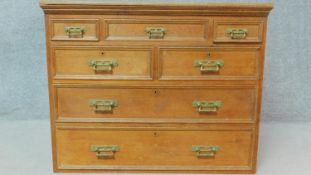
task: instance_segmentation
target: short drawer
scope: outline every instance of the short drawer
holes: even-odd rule
[[[159,68],[160,66],[159,76],[161,80],[199,80],[222,79],[257,79],[259,72],[259,48],[160,48],[159,59]]]
[[[111,129],[107,128],[100,129],[100,128],[89,129],[76,127],[73,129],[66,127],[58,127],[56,134],[57,165],[59,169],[85,169],[108,170],[252,170],[253,141],[253,132],[250,130],[209,130],[205,129],[197,130],[184,130],[180,129],[176,130],[161,128],[150,129],[128,128]]]
[[[53,41],[98,41],[99,39],[99,30],[100,32],[99,23],[99,19],[53,19],[49,22],[51,22],[51,31],[50,33],[52,42]]]
[[[121,48],[103,47],[99,48],[87,47],[58,47],[54,49],[54,53],[53,57],[54,61],[54,78],[59,79],[151,79],[152,55],[152,50],[148,48]]]
[[[187,41],[204,41],[207,39],[208,21],[184,20],[140,20],[124,19],[120,19],[110,20],[105,20],[107,30],[106,33],[106,40],[132,40],[155,41],[178,41],[182,40]]]
[[[129,122],[180,122],[187,123],[210,122],[235,123],[239,122],[244,123],[249,123],[254,122],[256,101],[256,90],[252,87],[229,87],[199,88],[195,89],[179,87],[166,89],[162,88],[106,88],[69,87],[68,87],[58,87],[57,94],[58,122],[63,120],[80,122],[89,121],[93,121],[114,122],[118,121]]]
[[[262,42],[263,32],[263,24],[264,24],[263,20],[253,19],[254,20],[250,20],[239,18],[241,19],[232,18],[234,19],[216,19],[214,22],[214,42],[231,42],[236,43],[240,42],[257,43]]]

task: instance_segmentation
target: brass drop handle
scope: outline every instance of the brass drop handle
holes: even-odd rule
[[[113,68],[117,66],[118,66],[118,62],[115,60],[106,60],[102,61],[98,60],[90,60],[89,62],[89,66],[96,72],[112,72]]]
[[[192,151],[195,152],[196,152],[196,156],[199,158],[204,158],[215,157],[216,153],[217,152],[221,149],[220,148],[219,146],[201,146],[195,145],[193,146],[192,147]]]
[[[65,29],[65,32],[69,38],[83,38],[84,35],[86,31],[85,27],[78,27],[71,26],[63,28]]]
[[[119,146],[117,145],[105,145],[101,146],[97,145],[91,145],[91,150],[92,152],[96,152],[96,157],[101,158],[113,158],[115,157],[115,153],[120,150]]]
[[[90,100],[90,102],[89,102],[91,107],[93,107],[93,111],[96,112],[104,112],[102,113],[112,112],[113,108],[117,107],[118,106],[118,102],[115,100]]]
[[[247,37],[248,31],[247,29],[235,28],[229,28],[231,29],[227,29],[226,34],[232,39],[245,39]]]
[[[145,31],[148,35],[149,33],[149,39],[163,39],[166,33],[166,28],[160,27],[148,27],[144,29],[146,30]]]
[[[197,108],[197,112],[202,113],[213,113],[217,112],[220,107],[221,107],[223,103],[220,101],[193,101],[193,107],[196,107]]]
[[[215,72],[219,72],[221,67],[225,66],[224,65],[224,61],[222,60],[195,60],[193,64],[194,67],[199,67],[201,72],[204,73]]]

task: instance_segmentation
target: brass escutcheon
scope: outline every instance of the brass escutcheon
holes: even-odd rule
[[[201,113],[213,113],[217,112],[220,107],[221,107],[223,103],[220,101],[193,101],[193,107],[196,107],[198,112]]]
[[[201,72],[204,73],[215,72],[213,73],[218,72],[219,72],[221,67],[225,66],[224,65],[224,61],[222,60],[195,60],[193,64],[194,67],[199,67]]]
[[[83,38],[84,35],[86,31],[85,27],[80,27],[68,26],[70,27],[66,27],[64,28],[66,33],[69,38]]]
[[[204,158],[215,157],[216,153],[217,152],[221,149],[220,148],[219,146],[201,146],[193,145],[192,147],[192,151],[198,153],[195,155],[199,158]]]
[[[149,39],[163,39],[166,33],[166,29],[162,27],[148,27],[144,29],[146,30],[145,31],[148,35],[149,33]]]
[[[105,113],[106,112],[112,112],[113,108],[114,108],[118,106],[118,102],[115,100],[90,100],[90,106],[94,107],[93,108],[93,111],[96,112],[101,112]]]
[[[89,66],[96,72],[112,72],[113,68],[118,66],[118,64],[117,60],[90,60],[89,62]]]
[[[101,158],[114,158],[115,156],[115,152],[119,151],[120,149],[118,145],[91,145],[91,150],[92,152],[96,152],[96,157]]]
[[[248,31],[247,29],[233,28],[229,28],[231,29],[227,29],[226,34],[232,39],[245,39],[247,37]]]

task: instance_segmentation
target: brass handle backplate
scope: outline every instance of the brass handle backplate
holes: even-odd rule
[[[100,145],[102,146],[97,145],[93,145],[92,144],[91,149],[92,152],[96,152],[96,157],[101,158],[114,158],[115,156],[115,152],[119,151],[120,149],[118,145]]]
[[[104,61],[94,60],[90,60],[89,62],[89,66],[96,72],[112,72],[113,68],[117,66],[118,66],[118,62],[115,60]]]
[[[247,37],[248,31],[247,29],[233,28],[229,28],[231,29],[227,29],[226,34],[232,39],[245,39]]]
[[[163,39],[166,33],[166,29],[162,27],[148,27],[144,29],[146,30],[145,31],[148,35],[149,33],[149,39]]]
[[[195,145],[193,146],[192,147],[192,151],[195,152],[196,152],[196,156],[199,158],[202,158],[215,157],[216,153],[217,152],[221,149],[220,148],[219,146],[199,146]]]
[[[220,101],[193,101],[193,107],[196,107],[197,108],[197,112],[202,113],[213,113],[217,112],[220,107],[222,106],[222,102]]]
[[[96,112],[104,112],[102,113],[108,112],[112,112],[113,108],[118,106],[118,102],[115,100],[90,100],[90,106],[94,107],[93,108],[93,111]]]
[[[85,27],[78,27],[68,26],[70,27],[66,27],[64,28],[66,33],[69,38],[83,38],[84,35],[86,31]]]
[[[215,72],[219,72],[221,67],[225,66],[224,65],[224,61],[222,60],[195,60],[193,64],[194,67],[199,67],[201,72],[204,73]]]

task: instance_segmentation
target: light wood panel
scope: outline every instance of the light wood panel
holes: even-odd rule
[[[107,33],[106,40],[145,40],[154,42],[161,41],[167,41],[165,40],[172,41],[189,41],[193,40],[199,41],[203,41],[207,39],[208,20],[204,21],[186,20],[168,20],[164,18],[163,19],[153,20],[144,20],[118,19],[113,20],[105,19],[105,22],[107,26]],[[161,28],[165,29],[165,33],[163,38],[157,39],[150,39],[148,33],[144,30],[148,28]]]
[[[214,42],[230,42],[237,43],[246,42],[251,43],[258,42],[262,42],[263,31],[263,27],[264,19],[260,18],[249,19],[237,18],[219,18],[214,20]],[[226,32],[228,32],[227,30],[230,29],[242,29],[247,31],[245,38],[238,39],[234,39],[229,36],[231,35]]]
[[[58,47],[54,49],[54,64],[55,77],[53,78],[60,79],[127,79],[143,79],[148,80],[152,79],[152,52],[151,48],[134,48],[126,47],[122,48],[114,47],[63,47],[58,48]],[[96,71],[90,64],[91,61],[113,61],[117,63],[117,65],[111,67],[112,71]],[[108,68],[106,65],[104,68]]]
[[[56,20],[51,20],[52,31],[51,36],[51,40],[58,41],[98,41],[99,39],[99,29],[100,31],[99,24],[99,20],[97,19],[54,19]],[[69,37],[68,33],[66,33],[66,27],[77,27],[84,28],[84,33],[82,37],[74,38]]]
[[[58,167],[61,169],[86,169],[121,170],[179,170],[246,170],[251,168],[252,139],[253,135],[251,131],[211,131],[207,130],[203,131],[184,131],[180,130],[176,131],[172,130],[167,131],[165,128],[154,130],[143,130],[121,129],[117,130],[79,129],[60,129],[57,130]],[[101,159],[96,157],[95,153],[90,150],[92,145],[118,145],[121,149],[115,153],[115,157],[111,159]],[[203,158],[198,158],[192,150],[192,145],[200,145],[219,146],[220,150],[216,152],[215,157]]]
[[[170,48],[160,48],[159,55],[159,67],[160,71],[159,74],[160,80],[196,80],[227,79],[240,79],[238,80],[247,79],[255,80],[258,78],[259,48],[227,48],[223,47],[219,48],[202,48],[194,47],[192,48],[182,47]],[[215,72],[204,72],[200,71],[200,67],[195,66],[195,61],[222,61],[224,65],[219,68],[219,71]]]
[[[190,89],[180,88],[168,89],[160,88],[138,89],[121,89],[116,87],[114,88],[57,88],[58,110],[58,114],[59,118],[83,118],[87,119],[96,118],[110,118],[111,120],[121,118],[138,118],[145,119],[150,118],[154,120],[157,119],[171,119],[178,123],[178,119],[198,120],[202,121],[203,120],[213,122],[252,122],[255,118],[255,111],[256,97],[254,88],[241,87],[233,88],[202,88]],[[118,102],[118,106],[113,108],[112,112],[105,113],[93,111],[93,107],[88,104],[92,100],[115,100]],[[193,101],[218,101],[222,102],[222,106],[215,112],[203,113],[197,112],[198,108],[193,106]]]

